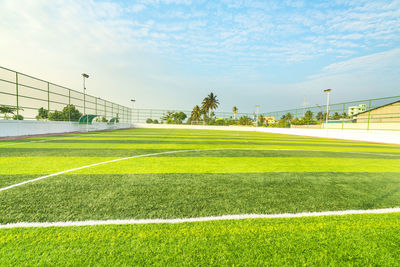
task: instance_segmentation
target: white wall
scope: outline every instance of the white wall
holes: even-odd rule
[[[342,126],[345,130],[346,129],[367,130],[369,127],[369,130],[400,130],[400,123],[388,123],[384,122],[386,123],[369,123],[369,126],[368,123],[343,123],[345,124],[339,123],[330,123],[326,124],[324,123],[321,128],[336,129],[342,129]]]
[[[400,131],[368,130],[349,130],[327,129],[309,129],[287,128],[276,128],[256,127],[234,126],[211,126],[189,125],[153,124],[137,123],[132,125],[136,128],[163,128],[186,129],[203,129],[222,130],[245,131],[253,131],[270,133],[285,134],[304,136],[327,138],[331,138],[347,140],[363,141],[381,143],[396,144],[400,144]]]
[[[348,140],[364,141],[381,143],[400,144],[400,131],[366,130],[349,130],[327,129],[307,129],[285,128],[246,127],[244,126],[213,126],[191,125],[150,124],[140,123],[133,124],[121,123],[110,125],[103,123],[95,123],[91,125],[78,124],[77,122],[60,122],[38,121],[26,121],[4,120],[0,120],[0,137],[33,135],[40,134],[78,132],[106,130],[109,129],[117,129],[134,127],[135,128],[163,128],[211,130],[249,131],[306,136],[315,137],[332,138]]]
[[[40,121],[30,121],[26,120],[22,121],[12,120],[0,120],[0,137],[21,136],[43,134],[76,132],[95,131],[111,129],[116,129],[127,128],[131,127],[131,124],[124,123],[120,123],[109,125],[106,123],[93,123],[92,125],[88,125],[80,124],[76,122],[72,122]]]

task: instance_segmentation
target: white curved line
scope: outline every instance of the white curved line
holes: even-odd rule
[[[103,220],[74,221],[52,222],[23,222],[4,224],[0,224],[0,229],[8,228],[35,227],[58,227],[81,226],[110,225],[119,225],[142,224],[173,224],[180,223],[203,222],[212,221],[233,220],[254,219],[292,218],[309,217],[332,216],[364,214],[375,214],[396,213],[400,212],[400,208],[387,208],[383,209],[355,210],[332,211],[314,212],[291,213],[275,214],[249,214],[227,215],[203,217],[169,219],[137,219]]]
[[[369,152],[362,152],[340,151],[333,151],[311,150],[284,149],[274,149],[252,148],[217,148],[213,149],[203,149],[181,150],[169,151],[154,153],[133,156],[106,161],[92,164],[59,172],[43,176],[15,184],[2,188],[0,188],[0,192],[29,183],[44,179],[55,176],[71,172],[96,166],[120,161],[130,159],[143,157],[147,157],[166,154],[180,153],[189,152],[210,151],[225,150],[249,150],[272,151],[302,151],[321,152],[345,153],[362,154],[375,155],[396,156],[400,156],[400,155],[390,154],[384,154]]]

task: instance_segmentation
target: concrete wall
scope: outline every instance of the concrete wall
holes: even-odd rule
[[[0,137],[33,135],[38,134],[60,133],[90,131],[95,131],[111,129],[117,129],[134,127],[135,128],[153,128],[176,129],[220,130],[237,131],[251,131],[271,133],[297,135],[304,136],[330,138],[373,142],[395,144],[400,144],[400,131],[366,130],[351,130],[329,129],[307,129],[285,128],[245,127],[247,126],[213,126],[191,125],[148,124],[142,123],[132,124],[117,123],[119,124],[109,125],[105,123],[96,123],[87,126],[73,122],[59,122],[37,121],[26,121],[0,120]]]
[[[348,140],[362,141],[393,144],[400,144],[400,131],[363,130],[349,130],[327,129],[307,129],[285,128],[248,127],[242,126],[209,126],[187,125],[151,124],[140,123],[132,125],[137,128],[157,128],[182,129],[215,130],[252,131],[270,133],[284,134],[304,136],[314,137],[329,138]]]
[[[362,123],[356,122],[358,123],[344,123],[343,125],[343,129],[358,130],[389,130],[400,130],[400,122],[394,123],[385,122],[381,123],[376,123],[372,122],[368,123]],[[342,123],[327,123],[329,124],[324,124],[323,123],[322,128],[333,129],[342,129]]]
[[[97,131],[111,129],[116,129],[127,128],[131,127],[131,124],[124,123],[120,123],[109,125],[106,123],[94,123],[91,125],[83,125],[76,122],[67,122],[45,121],[30,121],[4,120],[0,120],[0,137],[21,136],[42,134],[63,133],[74,132]]]

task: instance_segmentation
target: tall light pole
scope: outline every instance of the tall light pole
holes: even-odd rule
[[[86,92],[85,79],[90,77],[89,76],[89,75],[85,73],[82,73],[83,78],[84,100],[84,116],[86,116],[86,125],[87,125],[86,130],[88,133],[88,116],[86,114]]]
[[[85,101],[86,96],[86,92],[85,79],[90,77],[89,76],[89,75],[85,73],[82,73],[83,80],[83,84],[84,100],[84,115],[86,115],[86,99]]]
[[[326,120],[326,127],[327,127],[329,116],[329,112],[330,96],[330,92],[333,90],[331,89],[325,89],[324,92],[327,93],[327,105]]]
[[[132,118],[131,119],[131,123],[133,123],[133,118],[134,104],[136,100],[135,99],[131,99],[132,105],[132,109],[131,114]]]

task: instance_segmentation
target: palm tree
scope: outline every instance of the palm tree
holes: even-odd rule
[[[191,117],[192,121],[194,121],[198,122],[201,116],[202,112],[199,106],[197,104],[193,109],[191,113]]]
[[[238,109],[235,105],[232,110],[234,114],[234,118],[236,121],[237,117]]]
[[[202,105],[202,109],[209,113],[209,117],[211,117],[211,112],[217,108],[219,104],[219,100],[218,100],[216,95],[211,92],[208,96],[203,99]]]

